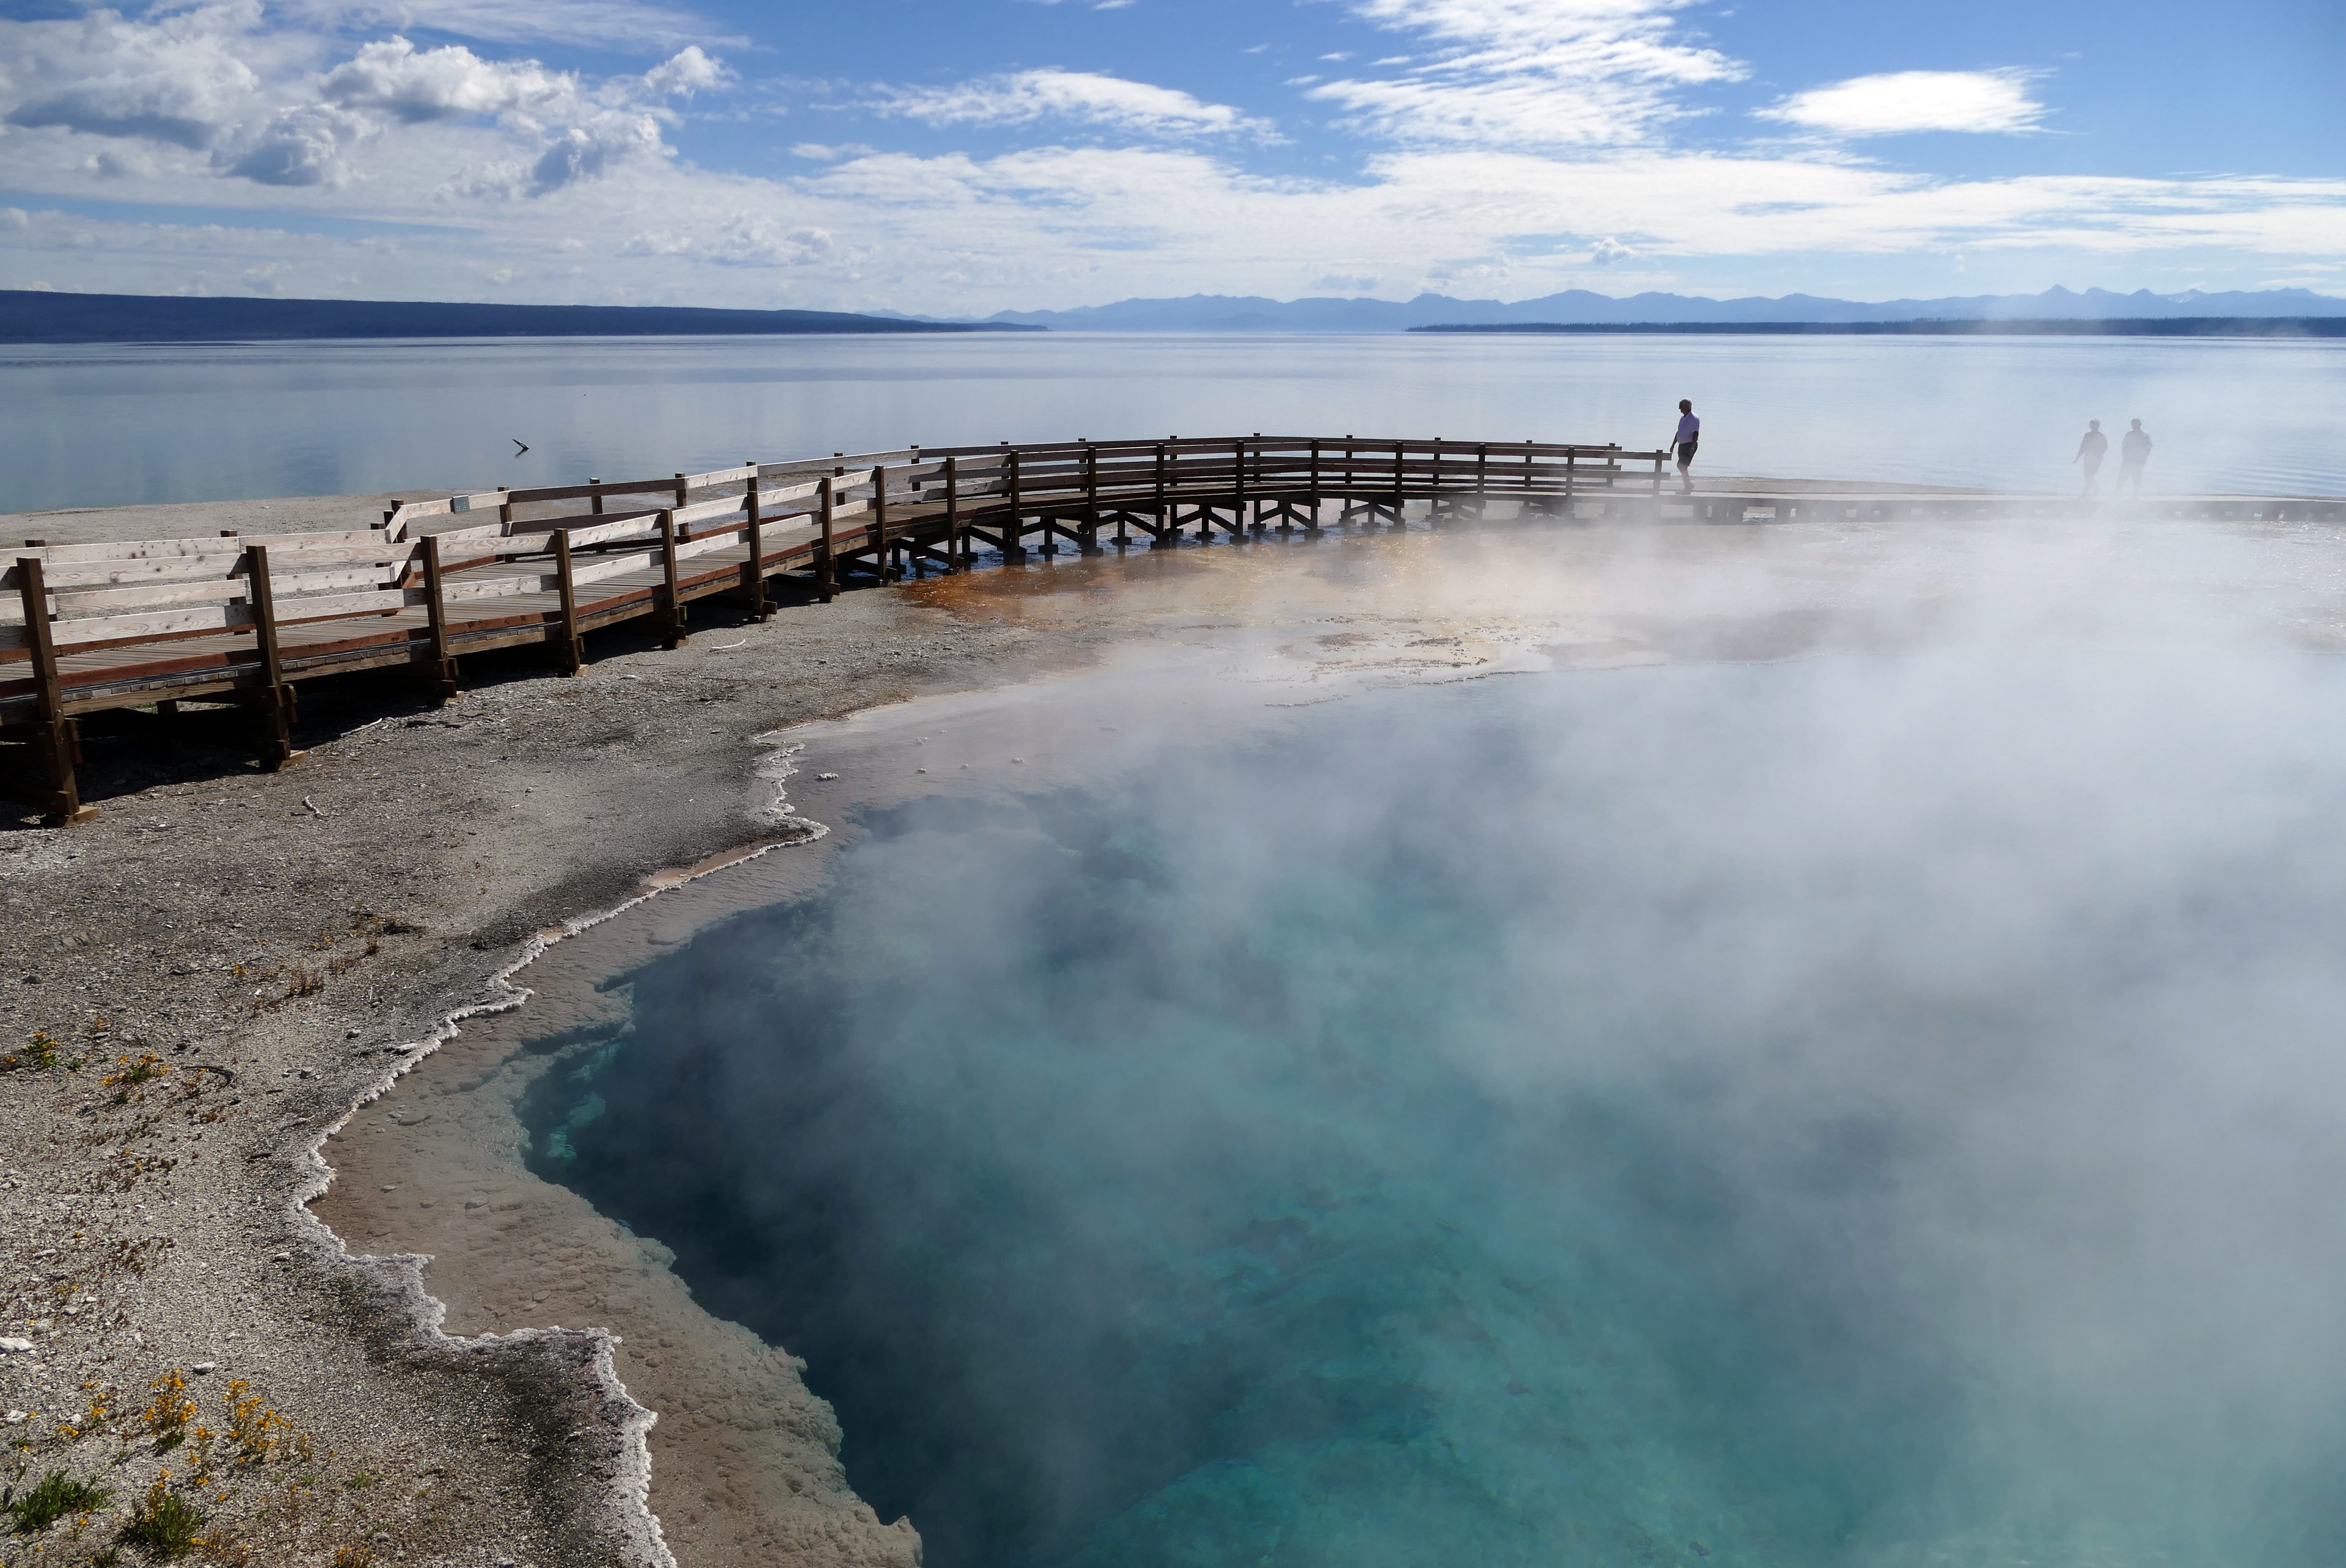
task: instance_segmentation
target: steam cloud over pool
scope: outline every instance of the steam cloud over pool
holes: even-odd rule
[[[674,1249],[700,1301],[796,1353],[842,1418],[849,1479],[885,1518],[909,1512],[934,1564],[2329,1564],[2346,1560],[2345,1078],[2335,1049],[2346,1003],[2346,683],[2328,658],[2234,644],[2189,649],[1978,647],[1546,675],[1380,692],[1301,709],[1280,735],[1126,755],[1093,785],[1011,799],[940,794],[868,820],[824,897],[732,920],[634,975],[634,1033],[548,1074],[531,1107],[536,1166]]]

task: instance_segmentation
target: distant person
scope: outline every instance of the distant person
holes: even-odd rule
[[[2082,494],[2089,496],[2097,494],[2097,475],[2108,448],[2108,438],[2101,432],[2098,420],[2092,420],[2072,461],[2082,464],[2084,479]]]
[[[2121,440],[2121,470],[2116,486],[2116,494],[2140,496],[2143,472],[2152,450],[2153,443],[2142,427],[2139,418],[2131,421],[2131,428]]]
[[[1692,490],[1690,470],[1698,445],[1700,423],[1693,412],[1691,400],[1681,400],[1678,405],[1680,414],[1673,442],[1682,494],[1690,494]]]

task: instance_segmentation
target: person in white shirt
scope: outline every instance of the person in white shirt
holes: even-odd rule
[[[1680,415],[1673,443],[1683,494],[1690,494],[1692,489],[1690,469],[1698,445],[1700,423],[1693,412],[1691,400],[1681,400],[1678,404]]]
[[[2097,475],[2109,445],[2107,438],[2100,430],[2098,420],[2091,420],[2072,463],[2082,463],[2084,481],[2082,494],[2088,496],[2097,494]]]
[[[2131,421],[2131,428],[2121,440],[2121,469],[2115,493],[2121,497],[2131,494],[2139,499],[2143,471],[2152,450],[2152,440],[2143,429],[2141,419]]]

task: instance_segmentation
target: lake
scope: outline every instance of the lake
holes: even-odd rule
[[[460,341],[12,348],[0,352],[0,512],[284,495],[521,486],[707,468],[817,453],[1026,440],[1265,433],[1661,443],[1674,426],[1676,400],[1691,396],[1705,420],[1704,472],[2045,490],[2076,483],[2069,460],[2089,417],[2115,434],[2138,417],[2157,440],[2151,489],[2283,494],[2346,493],[2346,448],[2335,436],[2346,402],[2346,343],[2205,340],[1596,338],[1058,335]]]

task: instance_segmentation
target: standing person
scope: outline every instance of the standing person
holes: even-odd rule
[[[2131,428],[2121,440],[2121,469],[2116,488],[2116,494],[2140,496],[2142,474],[2153,447],[2152,440],[2143,429],[2141,419],[2131,421]]]
[[[1700,423],[1694,413],[1691,401],[1682,399],[1678,405],[1680,416],[1673,440],[1682,494],[1690,494],[1692,490],[1690,469],[1698,445]]]
[[[2100,430],[2098,420],[2091,420],[2072,463],[2082,463],[2084,479],[2082,494],[2090,496],[2097,494],[2097,473],[2106,455],[2108,445],[2108,439]]]

